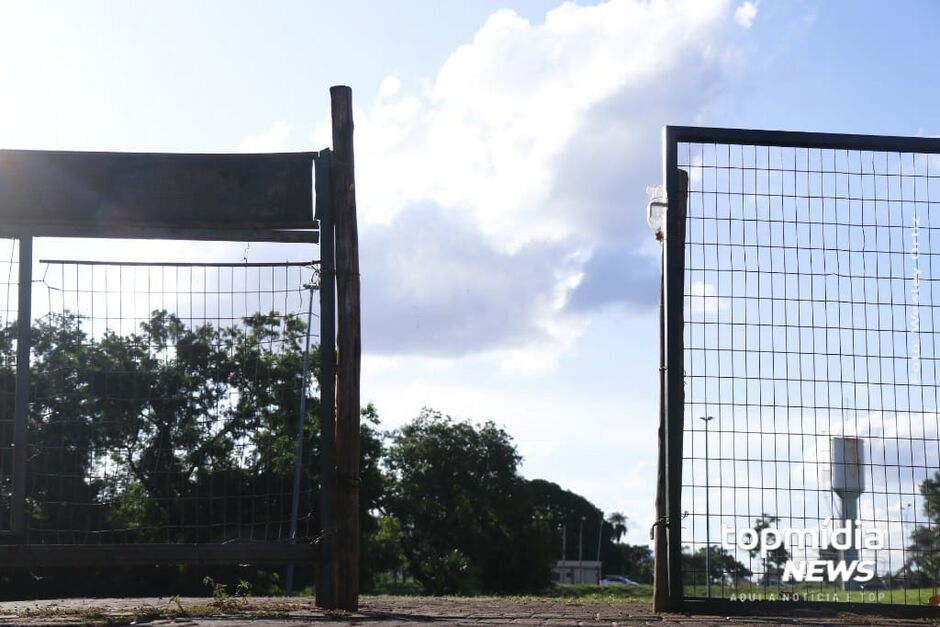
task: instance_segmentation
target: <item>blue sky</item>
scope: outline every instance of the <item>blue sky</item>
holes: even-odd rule
[[[355,100],[365,328],[363,396],[375,402],[387,428],[402,424],[428,405],[458,417],[495,420],[514,436],[525,458],[523,474],[553,480],[588,497],[606,511],[621,510],[633,520],[629,540],[645,542],[653,505],[657,403],[656,245],[644,224],[645,188],[661,179],[659,130],[664,123],[910,135],[940,134],[937,85],[932,71],[940,54],[940,7],[931,2],[635,2],[627,0],[559,5],[555,2],[308,2],[20,3],[0,1],[0,147],[87,150],[219,151],[316,149],[328,145],[328,86],[352,85]],[[114,244],[112,256],[152,257],[166,247]],[[77,256],[101,252],[88,244],[59,242],[54,246]],[[205,248],[177,248],[187,258],[208,253]],[[254,246],[253,258],[283,253]]]

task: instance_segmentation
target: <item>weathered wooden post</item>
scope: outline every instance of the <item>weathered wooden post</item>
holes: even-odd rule
[[[657,236],[662,246],[659,320],[660,326],[660,413],[659,417],[656,507],[656,521],[653,526],[654,562],[653,611],[658,612],[678,609],[682,596],[681,567],[681,516],[679,512],[681,480],[682,435],[684,403],[682,352],[681,335],[683,326],[685,230],[688,195],[688,174],[676,166],[675,142],[666,133],[664,137],[664,176],[667,194],[667,211]]]
[[[360,432],[360,362],[361,358],[360,285],[354,171],[353,131],[351,88],[344,86],[335,86],[330,88],[333,144],[331,175],[335,226],[335,244],[337,299],[337,359],[335,444],[336,460],[336,486],[334,550],[336,570],[336,607],[348,611],[358,611],[360,542],[359,533]]]

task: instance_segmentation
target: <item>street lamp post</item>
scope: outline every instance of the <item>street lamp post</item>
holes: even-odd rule
[[[709,501],[709,480],[708,463],[709,459],[708,448],[708,423],[715,418],[712,416],[703,416],[699,418],[705,423],[705,479],[706,501],[706,508],[705,512],[706,518],[706,541],[705,566],[706,594],[707,598],[711,598],[710,563],[710,524]]]

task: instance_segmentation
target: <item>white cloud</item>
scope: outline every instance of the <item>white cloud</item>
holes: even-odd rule
[[[758,10],[757,3],[750,1],[752,0],[747,0],[736,8],[734,16],[736,22],[743,28],[748,29],[752,26],[757,16]]]
[[[700,281],[695,281],[690,287],[690,294],[686,298],[686,309],[692,313],[716,314],[721,310],[727,309],[729,305],[726,300],[719,297],[715,285]]]
[[[475,352],[499,353],[507,370],[548,369],[583,330],[590,308],[627,303],[656,305],[656,250],[644,222],[645,188],[660,178],[660,125],[694,119],[721,83],[731,47],[729,6],[725,0],[662,2],[612,0],[592,7],[566,3],[548,13],[543,23],[534,23],[507,9],[492,14],[471,41],[454,50],[430,84],[412,89],[392,75],[383,81],[374,100],[355,110],[358,208],[363,229],[363,282],[368,350],[400,354],[460,355]],[[316,136],[317,144],[329,144],[329,126],[323,123]]]
[[[260,153],[284,151],[287,147],[288,140],[291,134],[293,127],[291,123],[285,120],[278,120],[271,127],[259,134],[246,137],[240,141],[238,148],[239,152],[250,153]]]
[[[588,8],[567,3],[547,14],[544,24],[534,25],[508,9],[493,13],[471,42],[458,48],[446,61],[427,93],[405,94],[397,77],[387,77],[370,107],[357,114],[357,172],[363,219],[385,223],[413,202],[431,200],[448,209],[467,213],[477,227],[499,244],[510,248],[528,240],[572,236],[584,230],[574,215],[546,214],[563,153],[599,112],[594,109],[611,98],[625,95],[641,99],[673,74],[684,72],[684,62],[693,58],[705,71],[719,65],[724,2],[644,3],[616,0]],[[602,132],[613,137],[618,147],[641,148],[628,142],[642,131],[629,122],[608,120]],[[657,141],[641,149],[655,166],[659,147]],[[613,155],[598,152],[593,157],[599,162]]]

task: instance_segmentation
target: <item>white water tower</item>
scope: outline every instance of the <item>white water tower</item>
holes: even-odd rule
[[[831,488],[838,497],[839,507],[834,514],[833,526],[848,527],[850,531],[850,537],[854,539],[860,494],[865,490],[864,473],[864,440],[857,437],[836,436],[831,438],[830,462],[831,466]],[[858,548],[853,542],[853,546],[842,552],[842,559],[848,563],[858,559]],[[854,589],[858,587],[853,581],[842,581],[843,589]]]

